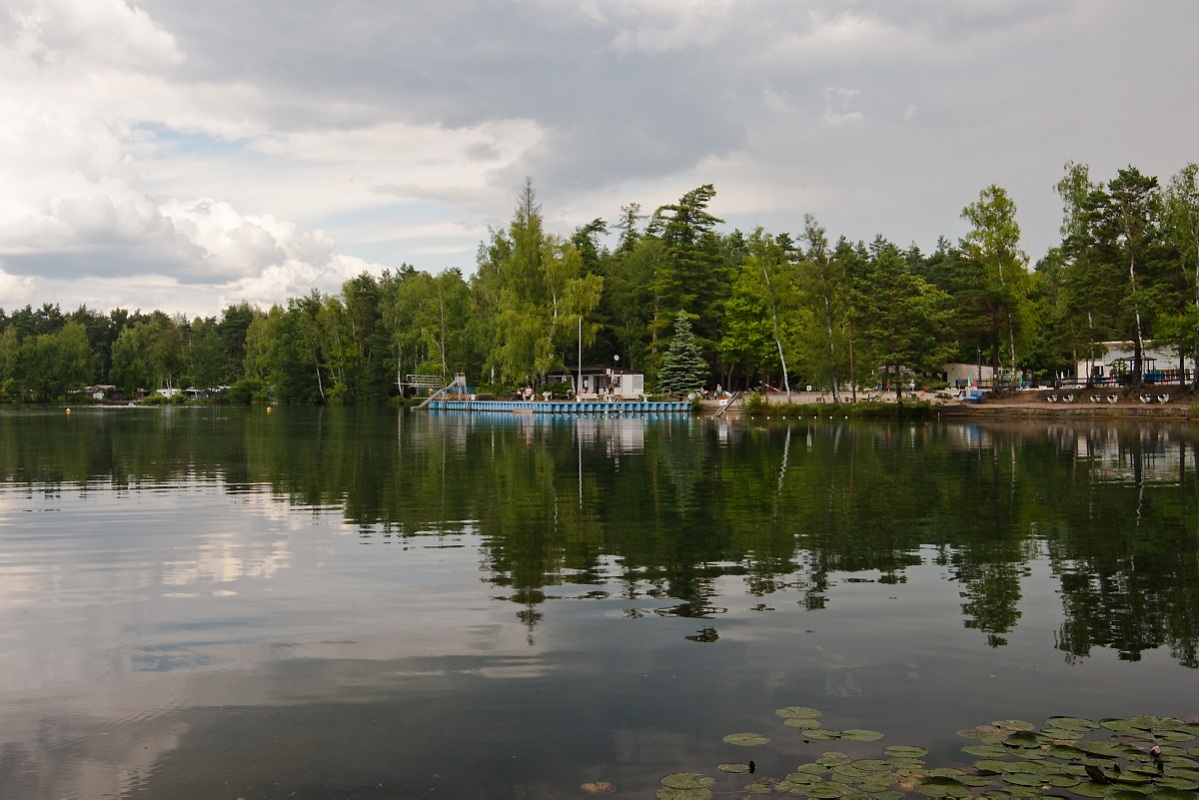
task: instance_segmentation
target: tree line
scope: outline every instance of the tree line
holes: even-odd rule
[[[380,402],[406,391],[405,376],[467,374],[469,383],[500,394],[525,383],[544,385],[553,371],[570,370],[579,360],[646,372],[649,387],[678,392],[706,382],[732,387],[815,385],[833,391],[836,400],[856,399],[857,386],[898,383],[900,374],[932,375],[947,361],[986,364],[1008,379],[1053,377],[1101,354],[1104,341],[1130,342],[1134,353],[1129,379],[1139,384],[1149,343],[1192,359],[1199,351],[1199,166],[1188,164],[1165,184],[1129,165],[1106,181],[1094,180],[1087,165],[1069,162],[1055,187],[1063,202],[1061,240],[1034,264],[1022,248],[1014,201],[1000,185],[987,186],[960,214],[970,228],[956,244],[941,236],[931,254],[877,236],[870,242],[833,239],[811,214],[798,232],[726,231],[710,209],[717,191],[708,183],[649,213],[630,203],[613,222],[598,218],[564,236],[547,232],[531,180],[525,183],[510,223],[481,242],[472,276],[454,268],[435,275],[405,265],[376,277],[364,272],[330,295],[316,291],[264,310],[239,303],[215,318],[116,310],[104,314],[84,306],[66,315],[53,303],[0,314],[0,389],[8,400],[51,401],[89,384],[113,384],[131,397],[140,389],[222,386],[234,400],[268,399],[288,403]]]

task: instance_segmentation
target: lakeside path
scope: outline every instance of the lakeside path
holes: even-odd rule
[[[1045,389],[1012,392],[996,397],[986,394],[981,402],[967,403],[946,393],[918,392],[904,400],[933,403],[946,416],[1005,419],[1020,418],[1132,419],[1152,419],[1199,420],[1199,395],[1173,387],[1146,391],[1152,402],[1143,403],[1135,392],[1078,389],[1069,391]],[[790,404],[834,407],[832,395],[828,392],[792,392]],[[897,401],[893,392],[882,395],[859,393],[859,400],[892,403]],[[767,397],[772,404],[788,403],[786,393],[770,393]],[[1056,394],[1059,398],[1064,394],[1071,394],[1078,398],[1073,402],[1049,402],[1047,398]],[[705,406],[709,413],[715,413],[720,407],[716,401],[706,401]],[[1157,396],[1168,394],[1169,401],[1162,403]],[[1116,395],[1117,402],[1112,403],[1106,398]],[[1091,401],[1094,395],[1100,402]]]

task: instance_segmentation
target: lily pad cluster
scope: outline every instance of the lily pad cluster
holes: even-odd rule
[[[927,749],[915,745],[884,746],[881,758],[856,757],[832,750],[782,776],[764,776],[739,786],[717,787],[717,778],[699,773],[675,773],[662,779],[658,800],[707,800],[716,792],[738,796],[782,794],[823,800],[872,798],[898,800],[913,793],[930,798],[987,798],[993,800],[1049,796],[1143,800],[1148,797],[1199,799],[1199,724],[1141,714],[1127,719],[1092,720],[1063,716],[1050,717],[1040,726],[1021,720],[999,720],[957,733],[972,742],[961,749],[969,758],[951,766],[931,767],[926,763]],[[806,744],[836,740],[866,743],[884,738],[882,733],[860,729],[836,730],[823,726],[819,710],[793,705],[776,711],[786,727],[799,729]],[[756,733],[734,733],[723,738],[727,744],[746,747],[768,745],[770,737]],[[742,780],[754,771],[752,762],[718,764],[725,781]]]

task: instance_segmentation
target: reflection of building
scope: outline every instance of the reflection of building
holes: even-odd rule
[[[1179,482],[1184,460],[1190,455],[1183,448],[1190,449],[1164,431],[1154,436],[1142,430],[1135,440],[1118,435],[1117,429],[1107,429],[1077,438],[1076,453],[1080,459],[1089,460],[1093,465],[1093,472],[1099,481],[1109,483],[1140,483],[1175,484]]]
[[[1085,358],[1076,364],[1076,377],[1080,380],[1086,380],[1089,375],[1092,380],[1117,380],[1121,377],[1135,372],[1135,348],[1132,342],[1109,341],[1097,344],[1094,359]],[[1180,359],[1177,353],[1170,348],[1156,347],[1150,342],[1146,342],[1142,355],[1142,373],[1148,382],[1178,383],[1181,363],[1184,381],[1189,381],[1194,372],[1195,364],[1192,358]]]
[[[615,399],[638,400],[644,398],[644,373],[598,365],[585,365],[579,369],[569,370],[553,373],[548,376],[548,383],[567,383],[571,385],[575,394],[594,399],[603,396]]]

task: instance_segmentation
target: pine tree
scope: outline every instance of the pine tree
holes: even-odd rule
[[[702,356],[698,343],[693,333],[686,312],[680,310],[675,318],[674,335],[664,356],[659,373],[659,385],[662,392],[673,394],[680,394],[701,388],[708,377],[709,368]]]

